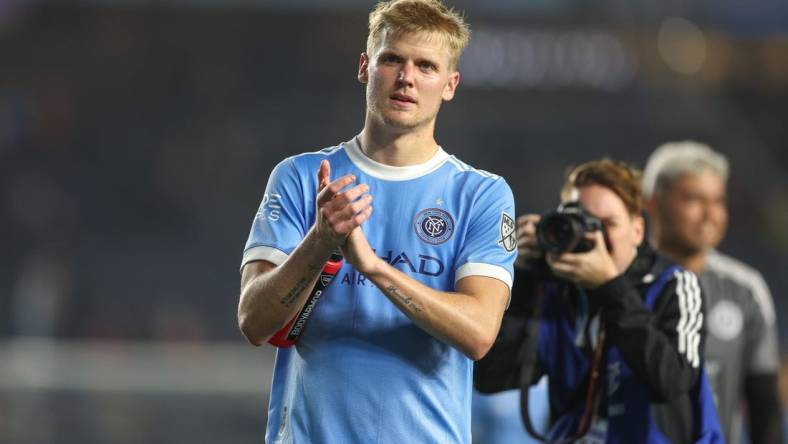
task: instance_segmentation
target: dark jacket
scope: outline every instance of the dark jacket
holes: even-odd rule
[[[540,320],[534,383],[544,374],[548,374],[552,419],[554,423],[570,412],[582,411],[594,340],[600,322],[606,330],[605,355],[601,368],[601,395],[598,415],[608,422],[608,442],[621,441],[623,436],[636,436],[628,425],[649,423],[645,427],[675,443],[694,443],[700,432],[698,402],[704,338],[702,294],[695,275],[674,266],[645,244],[631,265],[623,274],[591,291],[585,291],[574,283],[544,276],[531,271],[517,270],[510,305],[497,341],[486,357],[476,364],[475,384],[480,391],[491,392],[519,386],[517,376],[523,361],[520,344],[525,340],[527,321],[536,318]],[[665,279],[652,299],[653,307],[646,305],[646,294],[663,273]],[[621,397],[631,398],[642,397],[643,408],[625,407]],[[636,439],[645,443],[646,437]]]

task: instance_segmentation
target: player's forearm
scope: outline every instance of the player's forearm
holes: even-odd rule
[[[315,235],[314,230],[310,230],[306,237],[282,264],[266,272],[259,273],[251,277],[244,275],[238,312],[239,327],[251,344],[258,345],[264,343],[293,317],[304,304],[334,246],[320,239]]]
[[[471,359],[476,360],[481,359],[489,350],[495,339],[499,328],[504,307],[502,302],[500,308],[488,306],[474,296],[460,292],[443,292],[432,289],[386,263],[381,263],[373,272],[365,274],[396,306],[418,326],[433,336],[455,347]]]

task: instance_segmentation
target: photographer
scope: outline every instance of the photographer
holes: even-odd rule
[[[477,363],[474,378],[477,389],[487,394],[520,386],[524,405],[527,401],[527,386],[547,374],[549,382],[551,426],[545,439],[552,442],[580,440],[589,443],[723,442],[703,366],[703,300],[696,276],[665,260],[644,243],[640,172],[616,161],[605,159],[584,163],[571,171],[561,193],[563,206],[549,216],[527,215],[518,218],[518,256],[512,300],[495,344],[487,356]]]

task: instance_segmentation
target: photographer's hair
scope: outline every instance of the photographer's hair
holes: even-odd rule
[[[710,172],[718,176],[726,183],[729,175],[729,163],[724,155],[711,149],[708,145],[692,141],[682,141],[666,143],[657,148],[650,156],[645,167],[643,181],[644,195],[648,198],[661,194],[668,189],[685,174],[698,174],[706,172]]]
[[[366,48],[366,52],[371,58],[386,33],[395,37],[414,32],[427,32],[443,40],[448,46],[450,53],[450,68],[455,69],[461,54],[469,41],[470,31],[462,16],[454,10],[445,6],[440,0],[393,0],[379,2],[369,16],[369,31]]]
[[[592,185],[598,185],[610,189],[622,200],[630,215],[641,216],[643,205],[641,186],[641,172],[637,168],[621,162],[607,158],[591,161],[572,168],[569,172],[561,192],[561,198],[564,203],[572,199],[573,190]]]

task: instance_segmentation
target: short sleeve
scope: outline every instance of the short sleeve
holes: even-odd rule
[[[502,281],[511,289],[513,280],[513,264],[516,257],[516,227],[514,217],[514,201],[511,189],[503,178],[497,178],[487,187],[481,191],[476,199],[468,216],[468,229],[456,260],[455,283],[464,277],[476,275],[495,278]]]
[[[254,218],[247,242],[244,249],[241,267],[250,261],[267,260],[277,265],[281,264],[305,236],[310,224],[307,220],[306,209],[308,199],[314,199],[313,192],[305,195],[304,185],[296,170],[293,158],[289,158],[278,164],[271,173],[262,201]]]

